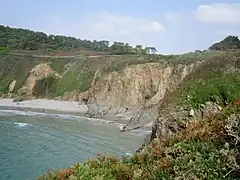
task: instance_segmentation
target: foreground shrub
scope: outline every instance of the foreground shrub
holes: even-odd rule
[[[162,179],[164,180],[171,179],[236,179],[239,177],[240,169],[239,154],[238,149],[240,148],[239,143],[239,139],[240,133],[239,129],[240,117],[239,115],[233,115],[233,113],[239,114],[239,107],[226,107],[222,113],[217,116],[196,122],[187,127],[186,129],[166,139],[156,139],[140,153],[137,153],[132,156],[126,156],[119,158],[115,156],[111,156],[106,154],[102,155],[98,154],[96,158],[90,159],[85,164],[76,164],[71,168],[63,170],[60,170],[54,173],[50,172],[41,178],[46,180],[59,179],[101,180],[128,180],[153,179],[151,180]],[[230,111],[232,114],[230,118],[229,114]]]

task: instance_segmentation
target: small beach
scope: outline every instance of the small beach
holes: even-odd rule
[[[86,105],[79,105],[78,102],[74,101],[68,101],[50,100],[44,99],[28,100],[20,102],[13,102],[13,99],[0,99],[0,106],[3,107],[7,107],[17,109],[15,108],[23,109],[27,108],[27,109],[46,110],[59,111],[69,113],[79,113],[83,114],[87,112],[87,108],[88,109]]]
[[[121,131],[123,127],[127,122],[127,120],[120,118],[116,116],[109,116],[102,118],[89,118],[85,116],[86,113],[88,109],[87,105],[79,105],[77,101],[66,101],[54,100],[42,99],[28,100],[20,102],[13,102],[13,99],[10,98],[6,99],[1,99],[0,97],[0,107],[1,111],[5,110],[4,111],[9,113],[26,115],[55,116],[65,117],[77,119],[79,118],[83,118],[87,121],[91,121],[91,123],[93,123],[111,125],[117,126]],[[133,131],[139,134],[145,135],[147,134],[151,134],[152,124],[152,122],[151,122],[140,128]]]

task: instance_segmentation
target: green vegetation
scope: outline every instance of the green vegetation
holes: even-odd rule
[[[16,84],[14,92],[16,93],[18,89],[19,89],[24,85],[26,81],[29,76],[30,71],[37,65],[41,63],[45,63],[50,62],[52,67],[57,69],[53,69],[59,73],[60,73],[64,66],[67,62],[71,62],[71,59],[63,58],[50,58],[52,57],[45,58],[41,58],[32,56],[24,55],[4,54],[0,54],[0,92],[5,93],[7,93],[9,85],[12,81],[16,80]]]
[[[224,88],[232,88],[228,90],[232,97],[228,97],[230,102],[238,93],[239,85],[238,80],[239,78],[237,69],[239,65],[239,52],[209,51],[198,53],[198,52],[179,55],[170,55],[166,56],[160,55],[110,55],[88,56],[46,56],[30,55],[28,50],[23,52],[26,54],[15,54],[10,52],[7,54],[0,54],[0,92],[7,93],[9,85],[13,80],[17,81],[14,91],[16,93],[24,84],[29,76],[30,71],[37,65],[41,63],[49,63],[52,69],[58,73],[63,77],[53,83],[56,84],[50,88],[48,92],[49,96],[54,97],[63,95],[67,91],[77,90],[79,93],[89,89],[95,73],[98,71],[100,76],[99,79],[110,72],[116,71],[120,72],[126,67],[138,64],[151,63],[160,63],[164,66],[184,64],[190,64],[199,61],[204,63],[198,70],[186,79],[182,86],[178,96],[173,96],[177,101],[181,101],[183,103],[190,103],[196,105],[212,98],[212,94],[220,96],[222,93],[217,91],[222,89],[222,86],[227,86]],[[188,94],[193,98],[188,102],[185,101]],[[218,97],[219,102],[225,102],[220,98]]]
[[[182,98],[189,96],[188,102],[185,101],[185,103],[189,103],[196,107],[200,104],[204,104],[207,101],[212,101],[225,105],[232,102],[239,96],[240,92],[240,76],[239,72],[232,73],[210,72],[206,74],[205,74],[200,78],[199,76],[195,79],[189,82],[183,90],[183,94]]]
[[[110,42],[105,40],[99,41],[93,41],[77,39],[73,37],[69,37],[57,35],[49,35],[49,36],[42,32],[36,32],[25,29],[17,28],[13,28],[7,27],[0,25],[0,53],[2,48],[16,49],[21,50],[46,50],[51,52],[58,50],[83,50],[102,51],[107,52],[111,54],[155,54],[157,51],[155,47],[149,47],[143,48],[140,44],[135,47],[130,46],[128,43],[119,42],[115,42],[110,46]]]
[[[218,43],[216,43],[210,47],[208,48],[211,50],[220,50],[222,51],[240,49],[240,39],[239,41],[238,36],[229,36],[225,38],[225,39]]]
[[[38,80],[37,81],[33,91],[33,95],[37,97],[37,98],[41,97],[45,98],[44,97],[52,98],[55,97],[56,85],[57,87],[58,80],[57,78],[53,76],[49,76],[49,77]]]
[[[68,169],[64,169],[53,172],[49,171],[45,176],[38,178],[43,180],[62,179],[79,179],[83,180],[96,179],[111,180],[120,179],[125,180],[134,179],[190,179],[237,179],[239,176],[240,165],[238,157],[238,148],[240,148],[240,144],[239,140],[240,134],[240,126],[235,127],[233,124],[240,123],[240,116],[234,116],[233,113],[239,114],[240,110],[239,105],[233,105],[225,108],[223,112],[217,116],[206,119],[193,123],[184,130],[173,135],[165,139],[161,139],[155,140],[141,152],[129,157],[124,157],[120,158],[106,154],[104,155],[97,155],[97,157],[90,159],[85,163],[81,164],[77,163],[72,167]],[[230,110],[232,115],[229,117]]]
[[[189,104],[197,108],[199,104],[203,104],[207,101],[213,101],[219,104],[226,105],[231,103],[239,97],[240,91],[240,75],[239,70],[240,66],[240,51],[236,52],[225,52],[218,54],[221,56],[208,56],[209,58],[203,63],[199,67],[196,71],[190,74],[184,81],[180,87],[175,91],[171,97],[171,103],[176,104]]]
[[[69,72],[63,77],[65,78],[60,79],[57,85],[56,90],[56,96],[61,96],[66,92],[71,92],[75,90],[79,91],[77,92],[82,92],[86,91],[90,88],[91,82],[93,78],[93,77],[85,72]]]

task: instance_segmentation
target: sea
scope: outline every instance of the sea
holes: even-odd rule
[[[119,124],[111,124],[107,121],[97,119],[93,119],[77,116],[52,113],[44,113],[28,111],[15,110],[0,108],[0,180],[33,180],[44,174],[49,170],[56,170],[60,168],[64,168],[71,167],[74,163],[79,162],[83,163],[89,158],[95,157],[97,153],[105,153],[120,156],[133,154],[141,145],[146,134],[137,132],[120,132]]]

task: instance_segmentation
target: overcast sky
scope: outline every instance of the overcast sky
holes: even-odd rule
[[[133,45],[140,44],[147,46],[154,46],[158,49],[159,53],[167,54],[176,53],[182,53],[196,50],[198,49],[203,50],[228,35],[240,35],[240,0],[227,0],[223,1],[213,0],[122,0],[50,0],[43,0],[39,1],[35,0],[9,0],[1,2],[1,9],[0,24],[7,25],[13,27],[19,27],[42,31],[49,34],[58,34],[77,37],[81,39],[119,41],[128,42]]]

